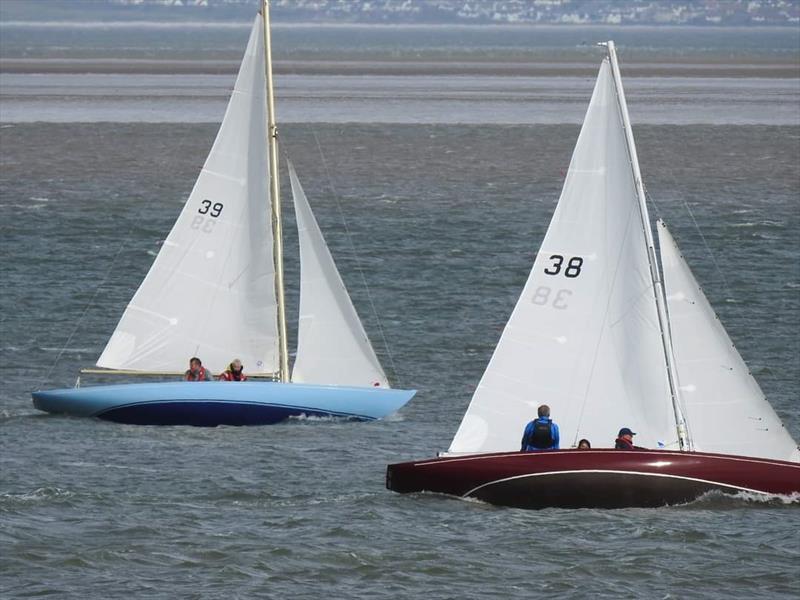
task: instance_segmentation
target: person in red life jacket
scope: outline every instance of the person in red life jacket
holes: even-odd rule
[[[644,449],[633,444],[633,436],[637,434],[630,429],[624,426],[619,432],[616,440],[615,441],[615,449],[622,450],[633,450]]]
[[[239,358],[235,359],[229,364],[228,369],[221,374],[218,379],[221,381],[246,381],[247,377],[243,374],[243,366]]]
[[[549,406],[545,405],[538,406],[538,418],[528,423],[524,431],[521,443],[521,451],[528,451],[551,450],[559,448],[559,428],[550,418],[550,411]]]
[[[192,357],[189,364],[190,368],[185,372],[184,376],[186,381],[211,381],[212,377],[211,373],[203,367],[200,359],[196,357]]]

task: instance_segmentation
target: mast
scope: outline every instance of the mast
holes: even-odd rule
[[[282,235],[282,227],[277,144],[278,133],[275,116],[272,69],[270,20],[269,15],[269,0],[262,0],[262,12],[264,28],[265,69],[267,92],[267,102],[269,157],[271,212],[271,219],[273,231],[273,250],[275,273],[275,287],[277,308],[279,355],[279,380],[284,383],[289,381],[287,332],[285,306]]]
[[[671,398],[675,418],[680,450],[685,451],[692,450],[692,444],[687,432],[686,422],[681,410],[677,375],[666,307],[666,298],[656,257],[654,243],[639,164],[618,64],[614,41],[598,44],[606,47],[615,84],[616,93],[623,124],[628,152],[640,207],[641,224],[644,230],[647,247],[651,279],[654,287],[659,326],[666,365]]]

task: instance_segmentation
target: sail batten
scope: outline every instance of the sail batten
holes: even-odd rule
[[[201,173],[216,177],[241,185],[245,185],[246,180],[242,178],[216,171],[211,170],[206,168],[201,169]]]

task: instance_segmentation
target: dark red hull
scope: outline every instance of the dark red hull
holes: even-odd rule
[[[696,452],[653,451],[647,450],[625,451],[603,450],[565,450],[527,453],[517,452],[434,458],[422,461],[392,464],[387,467],[386,484],[388,489],[403,493],[426,491],[479,499],[492,504],[512,507],[536,509],[549,507],[572,508],[606,508],[651,507],[680,504],[692,501],[710,491],[729,493],[749,492],[759,494],[800,495],[800,463]]]

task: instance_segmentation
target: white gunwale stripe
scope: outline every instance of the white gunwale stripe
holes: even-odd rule
[[[466,497],[485,487],[518,479],[551,475],[558,475],[580,473],[606,473],[635,475],[678,479],[714,485],[718,487],[722,487],[765,495],[771,495],[771,493],[744,487],[702,479],[682,476],[664,473],[653,473],[634,471],[603,469],[580,469],[574,470],[555,471],[538,473],[531,473],[504,478],[485,483],[470,490],[461,496]]]

